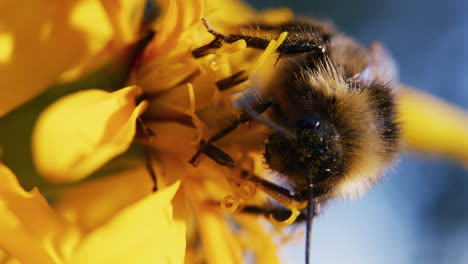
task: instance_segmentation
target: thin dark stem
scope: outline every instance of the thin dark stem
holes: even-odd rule
[[[157,190],[157,181],[156,172],[155,172],[152,164],[151,151],[148,147],[144,147],[144,149],[145,161],[148,172],[149,173],[154,185],[153,184],[152,192],[156,192]]]
[[[308,188],[309,192],[307,207],[307,213],[306,234],[305,256],[305,262],[306,264],[310,264],[310,248],[312,233],[312,229],[313,219],[315,216],[315,205],[313,187],[313,182],[312,178],[308,172],[306,170],[306,176],[308,184]]]

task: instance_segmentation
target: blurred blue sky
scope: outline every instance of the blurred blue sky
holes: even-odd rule
[[[403,153],[400,163],[372,190],[360,201],[336,201],[326,208],[315,222],[312,247],[312,263],[349,263],[372,264],[400,263],[405,264],[431,263],[468,264],[468,171],[451,161]],[[386,0],[376,1],[368,0],[346,1],[339,0],[317,1],[257,1],[249,1],[259,9],[270,7],[289,7],[300,15],[332,20],[338,29],[368,45],[374,39],[384,43],[399,63],[401,81],[427,91],[463,108],[468,109],[468,15],[468,0],[437,1],[433,0]],[[289,263],[303,263],[303,241],[291,244],[285,252]]]

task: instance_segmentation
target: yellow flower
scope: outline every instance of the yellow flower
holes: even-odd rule
[[[458,160],[468,168],[468,113],[462,109],[450,105],[434,97],[417,90],[406,87],[400,93],[399,98],[401,117],[403,124],[403,136],[410,148],[414,150],[429,154],[443,156]]]
[[[55,194],[52,209],[36,189],[28,193],[21,189],[11,172],[2,165],[0,173],[8,184],[0,192],[3,227],[0,231],[0,247],[11,257],[30,264],[32,258],[48,263],[74,262],[79,263],[178,263],[189,262],[226,263],[242,263],[245,252],[252,253],[258,263],[278,263],[274,238],[277,228],[267,232],[263,223],[255,217],[238,214],[225,214],[235,211],[244,202],[261,206],[265,204],[266,195],[256,191],[255,186],[241,180],[240,171],[227,169],[206,158],[196,168],[187,162],[197,150],[201,140],[219,130],[226,116],[219,112],[239,115],[239,110],[232,107],[232,96],[247,85],[243,84],[224,92],[219,92],[214,83],[244,69],[246,77],[255,74],[259,81],[268,76],[267,64],[273,64],[276,58],[272,54],[284,38],[285,34],[270,42],[269,47],[260,54],[247,48],[244,40],[225,45],[204,58],[194,59],[191,51],[213,40],[200,20],[205,16],[214,28],[222,30],[227,24],[238,24],[257,18],[276,23],[292,19],[292,13],[285,9],[273,10],[257,13],[239,1],[160,0],[161,15],[152,26],[156,33],[133,69],[127,87],[115,87],[114,93],[96,89],[82,91],[65,96],[48,107],[38,119],[33,136],[33,157],[38,170],[51,182],[75,182],[93,174],[114,158],[125,152],[134,141],[141,142],[157,178],[157,191],[151,194],[152,182],[143,157],[137,162],[103,178],[75,185]],[[425,96],[411,89],[405,89],[401,94],[401,107],[403,127],[409,145],[415,148],[456,157],[464,162],[468,161],[467,149],[453,143],[454,139],[466,145],[468,129],[465,125],[454,125],[455,119],[466,120],[468,116],[461,110],[453,110],[459,116],[449,115],[440,111],[434,113],[416,104],[429,102]],[[264,132],[265,127],[242,125],[228,138],[220,142],[220,146],[234,157],[242,167],[261,175],[268,169],[263,165],[257,137],[251,136]],[[122,1],[120,12],[113,1],[102,1],[105,10],[111,18],[109,24],[119,29],[110,38],[113,43],[134,43],[138,17],[131,1]],[[59,69],[49,74],[38,73],[24,85],[29,99],[49,84],[95,60],[101,53],[92,51],[84,61],[72,60],[63,67],[52,61]],[[420,138],[412,136],[432,123],[414,126],[414,113],[423,121],[438,117],[443,118],[438,130],[423,134],[428,137]],[[39,233],[29,219],[37,219],[46,225]],[[292,210],[303,208],[304,204],[283,203]],[[28,98],[21,98],[3,110],[5,112]],[[432,98],[430,101],[445,110],[449,108]],[[5,238],[20,234],[18,240],[9,241]],[[34,251],[24,251],[24,244],[30,245]],[[19,74],[19,68],[11,68],[12,73]],[[450,132],[453,137],[441,137]],[[283,224],[291,223],[294,216]]]
[[[56,209],[51,208],[37,189],[27,192],[22,189],[12,172],[4,165],[0,163],[0,179],[2,183],[0,187],[0,248],[4,250],[10,260],[14,259],[22,263],[181,263],[184,257],[185,239],[185,213],[183,207],[173,208],[173,202],[183,197],[178,182],[153,194],[144,193],[135,182],[135,175],[138,181],[138,170],[126,175],[117,175],[116,179],[110,178],[68,192],[56,206]],[[128,200],[115,200],[115,190],[109,189],[111,193],[101,190],[97,192],[89,192],[104,183],[108,188],[117,187]],[[68,204],[67,199],[72,199],[73,203]],[[78,202],[77,197],[86,197]],[[140,193],[140,197],[134,196]]]
[[[71,235],[57,227],[56,221],[51,221],[51,228],[44,233],[56,232],[72,242],[49,245],[38,237],[29,238],[46,249],[36,254],[45,254],[44,262],[87,262],[117,259],[122,262],[139,255],[142,263],[156,262],[145,256],[151,253],[153,257],[173,259],[173,263],[180,263],[184,257],[185,250],[184,239],[171,242],[160,238],[172,236],[166,232],[176,232],[167,225],[176,226],[180,234],[185,234],[185,224],[190,222],[185,219],[183,214],[177,215],[182,221],[177,225],[177,218],[167,222],[168,217],[143,217],[132,210],[133,206],[144,202],[152,184],[141,184],[127,196],[115,192],[107,193],[106,189],[115,190],[117,186],[128,187],[137,180],[135,171],[146,172],[145,167],[141,166],[125,173],[126,179],[115,174],[107,184],[96,182],[86,184],[55,194],[54,208],[45,209],[75,230],[76,235]],[[152,87],[145,87],[139,83],[145,81],[137,71],[135,77],[139,86],[130,86],[111,93],[98,90],[86,90],[62,98],[49,107],[38,120],[33,138],[34,157],[39,170],[51,181],[75,181],[89,175],[109,160],[125,151],[132,141],[136,130],[135,120],[147,107],[148,103],[156,104],[155,100],[144,101],[138,100],[142,93],[150,94]],[[188,149],[180,156],[173,152],[175,147],[171,146],[166,155],[161,157],[157,164],[158,190],[153,196],[164,196],[164,190],[176,188],[172,186],[181,179],[186,179],[178,193],[184,194],[186,189],[198,185],[196,192],[165,199],[166,204],[152,203],[159,210],[146,209],[155,213],[174,205],[184,212],[186,200],[190,202],[197,225],[195,236],[204,240],[204,252],[217,252],[212,254],[202,254],[211,263],[218,263],[229,257],[234,263],[242,260],[242,248],[250,247],[245,242],[249,235],[256,234],[257,239],[267,237],[258,223],[249,224],[250,233],[234,235],[218,206],[205,203],[208,197],[214,201],[221,199],[232,190],[226,179],[218,179],[226,172],[211,162],[194,169],[187,161]],[[153,62],[160,62],[152,58],[151,48],[161,52],[163,47],[170,51],[171,42],[175,41],[182,45],[185,38],[191,38],[187,34],[204,33],[203,37],[192,45],[200,45],[209,38],[200,22],[203,8],[203,2],[193,2],[193,6],[182,6],[180,2],[170,2],[165,20],[177,20],[175,29],[166,33],[162,30],[169,25],[159,23],[155,26],[158,33],[152,45],[148,47],[148,55],[143,58],[141,70]],[[171,122],[150,122],[144,119],[150,128],[158,131],[155,144],[171,134],[172,128],[179,126],[183,136],[175,139],[194,150],[201,136],[203,123],[196,117],[195,90],[201,85],[195,84],[194,89],[186,86],[181,96],[191,100],[186,105],[191,107],[185,109],[183,105],[169,105],[171,112],[177,115],[186,115],[200,126],[196,129],[183,123]],[[2,247],[9,257],[18,259],[23,262],[29,262],[19,244],[3,242]],[[193,60],[186,66],[195,69],[197,62],[191,57],[189,48],[175,49],[167,53],[169,59],[157,54],[160,59],[173,60],[182,57]],[[128,234],[129,226],[145,228],[151,221],[154,232],[136,232],[145,236],[144,248]],[[272,249],[261,253],[261,249],[257,248],[258,258],[270,263],[276,262],[275,245],[267,241],[263,246]],[[254,12],[241,4],[234,2],[223,6],[254,14]],[[120,215],[130,210],[128,218],[146,220],[138,223],[120,221]],[[168,77],[168,86],[182,76],[178,70]],[[21,207],[8,209],[10,214],[25,214]],[[240,51],[245,45],[239,43],[226,52]],[[116,246],[108,251],[100,251],[104,244]],[[186,250],[197,255],[196,245]],[[29,207],[37,207],[34,201],[26,201]],[[189,32],[186,27],[197,26],[196,31]],[[6,232],[13,232],[12,226],[5,225]],[[224,61],[218,61],[222,67],[230,66]],[[205,177],[208,181],[200,183],[198,179]],[[152,75],[145,75],[153,79],[155,72],[151,69]],[[185,66],[173,64],[185,71]],[[17,187],[20,196],[25,192]],[[160,144],[163,149],[170,144]],[[7,177],[14,178],[8,170]],[[219,6],[213,5],[211,9],[216,10]],[[219,245],[219,239],[227,242]],[[220,232],[211,232],[211,227]],[[142,250],[142,254],[132,250]],[[45,200],[36,194],[46,205]],[[201,79],[202,83],[210,81]],[[128,246],[131,250],[123,250]]]
[[[141,17],[145,0],[122,0],[114,1],[102,0],[73,0],[64,2],[20,1],[1,1],[0,6],[0,74],[1,78],[0,117],[37,95],[53,83],[62,80],[68,80],[76,78],[79,74],[93,69],[109,59],[135,40],[139,18]]]
[[[36,151],[34,156],[38,169],[43,175],[47,175],[49,180],[60,180],[65,174],[68,180],[78,180],[88,175],[116,155],[123,153],[129,146],[134,136],[136,128],[135,124],[138,117],[146,108],[146,102],[135,107],[136,98],[142,93],[138,87],[129,87],[110,93],[100,90],[86,90],[62,98],[46,110],[38,121],[36,128],[38,132],[33,135],[33,147]]]

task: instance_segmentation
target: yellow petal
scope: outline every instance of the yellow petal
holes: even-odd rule
[[[132,86],[110,93],[100,90],[88,90],[69,95],[57,101],[46,109],[40,116],[33,133],[33,155],[35,164],[39,172],[49,180],[58,182],[75,181],[85,177],[99,168],[111,159],[127,150],[133,139],[136,129],[136,120],[147,107],[147,103],[143,102],[136,106],[136,98],[142,93],[138,87]]]
[[[246,21],[252,20],[258,17],[258,13],[250,6],[244,1],[234,0],[227,0],[225,1],[206,1],[206,10],[205,15],[207,15],[210,20],[221,20],[233,25],[238,24],[246,23]]]
[[[190,25],[200,21],[201,19],[204,6],[204,2],[200,0],[195,0],[189,1],[179,0],[163,1],[159,0],[158,3],[162,10],[163,16],[156,24],[155,28],[158,33],[150,46],[158,47],[160,49],[164,46],[173,45],[178,39],[181,32],[189,27]]]
[[[188,161],[193,155],[197,150],[197,132],[192,126],[188,126],[180,123],[174,122],[148,122],[147,124],[150,129],[154,131],[158,131],[157,136],[152,139],[151,144],[158,150],[167,153],[172,153],[177,155],[181,160]],[[182,149],[181,146],[185,146]]]
[[[138,201],[149,194],[154,186],[147,169],[143,166],[133,169],[124,171],[108,177],[104,177],[88,182],[83,183],[61,192],[58,198],[54,203],[54,208],[69,221],[74,223],[86,230],[91,230],[102,224],[122,209]]]
[[[242,228],[244,247],[252,251],[255,257],[255,263],[262,264],[279,264],[280,262],[277,254],[278,250],[278,246],[274,242],[273,232],[267,232],[265,229],[265,224],[260,222],[261,219],[250,216],[241,214],[235,217],[236,221]]]
[[[102,3],[108,14],[110,20],[115,30],[115,34],[113,40],[113,45],[117,45],[128,44],[132,43],[136,38],[140,28],[141,22],[142,17],[145,6],[145,0],[101,0]]]
[[[20,1],[1,1],[0,6],[0,16],[2,20],[0,31],[0,48],[2,52],[0,63],[0,85],[1,89],[0,104],[0,116],[38,94],[53,82],[57,80],[61,73],[78,65],[85,59],[96,54],[112,38],[112,29],[104,9],[97,0],[77,0],[64,2]],[[92,26],[88,21],[92,20]],[[83,14],[89,14],[89,17]]]
[[[203,248],[205,258],[207,263],[211,264],[222,263],[228,264],[243,263],[242,250],[241,246],[232,231],[228,223],[219,210],[214,210],[213,206],[206,204],[206,200],[202,199],[206,191],[203,187],[202,183],[187,178],[184,182],[186,186],[190,186],[190,190],[187,194],[192,202],[193,207],[198,226],[197,226]]]
[[[422,92],[409,88],[405,88],[400,91],[399,99],[401,119],[403,131],[403,136],[409,146],[418,151],[440,155],[445,155],[459,160],[468,166],[468,112],[444,102],[436,98]]]
[[[64,259],[68,258],[78,242],[80,235],[77,229],[68,223],[51,209],[47,202],[37,189],[34,189],[30,192],[25,192],[20,186],[16,178],[9,169],[0,163],[0,209],[0,248],[4,250],[8,255],[17,259],[23,263],[59,263]]]
[[[151,195],[122,211],[108,223],[99,228],[84,239],[77,251],[72,263],[170,263],[183,263],[184,258],[186,225],[185,204],[183,190],[179,189],[180,181]]]
[[[84,72],[94,69],[124,48],[136,39],[144,5],[144,0],[73,0],[69,1],[0,1],[0,15],[2,19],[0,29],[0,95],[0,116],[37,95],[53,83],[59,80],[69,80],[77,77]]]
[[[242,253],[240,245],[233,235],[231,229],[225,219],[220,214],[206,208],[200,206],[196,207],[197,213],[197,218],[200,224],[199,229],[204,251],[208,264],[224,263],[228,264],[243,263]]]

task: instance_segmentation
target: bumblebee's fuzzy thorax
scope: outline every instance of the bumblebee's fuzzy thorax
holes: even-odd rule
[[[360,195],[379,179],[386,164],[393,160],[399,146],[399,134],[398,125],[395,120],[396,110],[391,88],[380,80],[371,83],[359,82],[347,82],[344,78],[344,70],[325,58],[322,64],[316,63],[315,68],[298,67],[299,73],[283,75],[276,79],[276,90],[271,90],[269,95],[278,105],[269,115],[272,120],[294,132],[297,137],[294,141],[278,133],[271,135],[265,147],[265,159],[272,169],[288,176],[292,187],[300,190],[305,184],[306,172],[314,179],[314,191],[319,201],[324,202],[335,196],[355,197]],[[295,60],[294,65],[303,64]]]

